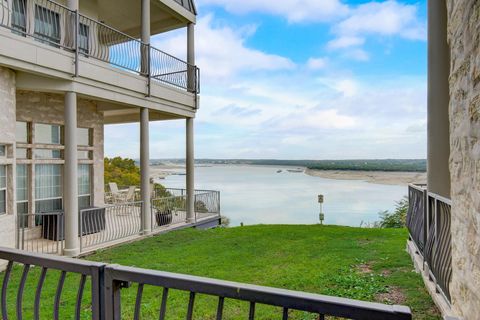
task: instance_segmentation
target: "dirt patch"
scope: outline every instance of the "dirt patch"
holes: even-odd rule
[[[371,263],[362,263],[358,265],[357,264],[357,269],[360,273],[365,274],[371,273],[374,271],[371,268]]]
[[[392,273],[392,271],[388,269],[385,269],[381,271],[381,274],[383,277],[387,277],[391,275]]]
[[[375,296],[375,300],[382,303],[395,304],[404,304],[406,300],[406,296],[400,288],[393,286],[387,288],[387,292],[383,293],[380,293]]]
[[[357,240],[358,245],[362,247],[365,246],[370,245],[368,244],[372,243],[372,240],[366,239],[361,239]]]

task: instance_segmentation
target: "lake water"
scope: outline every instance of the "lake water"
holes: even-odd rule
[[[287,172],[284,167],[264,166],[230,166],[196,167],[195,175],[195,189],[204,189],[217,190],[221,191],[221,212],[231,220],[231,226],[237,226],[242,222],[247,225],[256,224],[313,224],[319,221],[319,205],[317,201],[317,194],[323,194],[325,198],[323,208],[326,224],[357,226],[362,222],[373,222],[377,220],[380,211],[393,209],[396,202],[407,194],[407,186],[397,186],[368,183],[363,181],[327,179],[309,176],[303,173],[295,173]],[[185,176],[179,175],[170,175],[164,180],[157,181],[168,187],[175,188],[185,188]],[[281,173],[276,172],[281,169]]]

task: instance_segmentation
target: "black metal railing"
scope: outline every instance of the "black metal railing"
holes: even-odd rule
[[[68,291],[76,290],[76,298],[74,304],[74,316],[70,314],[68,318],[80,319],[85,304],[89,304],[89,314],[92,319],[103,319],[102,315],[104,312],[102,304],[103,294],[102,282],[105,264],[100,263],[27,252],[19,250],[6,248],[0,248],[0,259],[8,261],[3,276],[0,305],[3,320],[9,319],[12,313],[16,315],[16,319],[23,319],[26,312],[24,293],[28,282],[28,290],[35,290],[33,308],[30,319],[40,319],[41,309],[45,310],[45,304],[49,305],[48,315],[43,314],[42,317],[56,320],[64,318],[60,316],[62,305],[62,297]],[[46,299],[42,297],[42,292],[45,287],[46,282],[55,279],[46,275],[51,274],[60,272],[57,282],[55,295]],[[12,284],[14,276],[17,272],[15,263],[19,264],[22,270],[20,280],[15,282],[16,289],[16,296],[13,302],[7,299],[12,297],[9,293],[9,284]],[[65,288],[65,280],[68,274],[79,275],[78,286]],[[85,288],[88,280],[91,292],[87,297]],[[40,273],[33,270],[34,266],[41,269]]]
[[[433,281],[438,292],[442,294],[449,303],[451,301],[450,290],[450,285],[452,274],[451,229],[451,200],[427,191],[426,186],[409,185],[409,208],[407,214],[407,226],[410,236],[423,260],[425,269],[428,273],[430,280]]]
[[[427,190],[425,186],[415,185],[409,185],[408,189],[409,201],[409,206],[406,219],[406,225],[409,231],[411,237],[420,252],[423,256],[426,239],[427,232],[425,232],[425,228],[426,224],[424,222],[425,218],[427,195]]]
[[[148,96],[151,90],[150,85],[152,80],[193,93],[200,93],[199,68],[184,61],[98,21],[81,14],[51,0],[0,0],[0,25],[11,30],[15,33],[25,37],[30,37],[45,44],[71,52],[75,54],[75,67],[74,76],[79,76],[79,62],[81,56],[99,60],[126,71],[135,73],[147,78]]]
[[[33,319],[40,319],[40,311],[45,312],[46,308],[39,307],[47,302],[42,297],[42,290],[46,281],[50,281],[53,277],[45,277],[50,270],[60,270],[53,306],[47,310],[51,319],[59,319],[59,314],[76,319],[85,318],[84,313],[87,307],[90,319],[122,319],[122,308],[129,303],[122,298],[122,292],[129,293],[136,292],[132,319],[140,319],[142,308],[153,303],[142,301],[146,287],[163,288],[163,293],[158,301],[158,311],[155,318],[163,319],[181,308],[185,308],[187,320],[193,319],[195,304],[198,300],[207,297],[217,298],[218,303],[211,312],[216,314],[215,318],[220,320],[229,316],[226,306],[232,300],[244,303],[248,311],[250,320],[261,316],[256,312],[257,306],[265,305],[277,308],[278,318],[289,319],[294,311],[300,311],[316,315],[321,319],[330,316],[352,319],[365,319],[402,320],[413,319],[409,307],[394,305],[387,305],[322,295],[266,287],[179,274],[93,262],[28,253],[13,249],[0,248],[0,258],[9,262],[3,277],[1,297],[2,318],[6,320],[12,308],[16,311],[17,319],[22,319],[26,307],[23,306],[25,285],[32,282],[35,293]],[[168,304],[169,298],[178,292],[187,292],[188,296],[185,306]],[[70,309],[62,302],[62,294],[72,296],[72,290],[76,290],[75,308]],[[78,286],[64,287],[67,272],[79,276]],[[21,264],[22,268],[20,281],[10,282],[13,273],[18,273],[14,268],[14,263]],[[9,285],[16,285],[16,297],[13,302],[7,300]],[[88,303],[89,307],[84,304],[87,279],[91,282],[91,292]],[[29,273],[31,266],[41,267],[41,274]],[[73,313],[65,315],[66,311]],[[35,279],[37,284],[35,289]]]
[[[63,211],[58,211],[54,212],[29,214],[17,214],[17,247],[20,249],[32,252],[55,254],[62,254],[64,243],[64,215]]]

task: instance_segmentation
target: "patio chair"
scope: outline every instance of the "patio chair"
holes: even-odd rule
[[[113,204],[114,203],[121,202],[123,202],[124,198],[124,197],[119,190],[117,184],[113,182],[114,183],[110,182],[109,185],[110,190]]]
[[[125,202],[133,202],[135,201],[135,197],[136,187],[134,186],[130,186],[128,190],[124,199]]]

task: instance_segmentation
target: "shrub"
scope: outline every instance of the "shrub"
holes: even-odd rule
[[[404,198],[397,202],[396,203],[395,208],[393,212],[387,211],[379,212],[380,218],[379,226],[382,228],[401,228],[405,227],[406,223],[406,217],[409,205],[408,198],[404,196]]]

